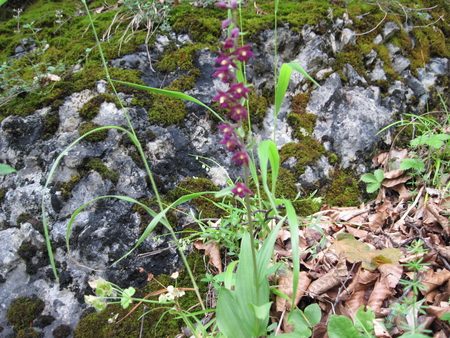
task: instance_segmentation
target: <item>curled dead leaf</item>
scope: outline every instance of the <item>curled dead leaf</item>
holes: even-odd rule
[[[348,270],[346,265],[346,261],[345,257],[341,257],[338,263],[335,268],[333,268],[324,275],[313,282],[308,286],[307,292],[313,295],[320,295],[334,287],[342,284],[343,281],[347,278],[348,274]]]
[[[222,264],[220,256],[220,251],[218,246],[217,246],[215,241],[209,242],[207,245],[203,244],[202,240],[198,240],[194,242],[194,245],[197,249],[201,250],[205,250],[205,254],[210,257],[210,263],[217,268],[218,272],[218,273],[222,273]]]
[[[442,285],[450,279],[450,271],[449,271],[445,269],[436,272],[432,269],[428,269],[422,273],[422,278],[421,284],[425,286],[425,288],[420,290],[423,295],[425,295],[429,293],[429,292]]]

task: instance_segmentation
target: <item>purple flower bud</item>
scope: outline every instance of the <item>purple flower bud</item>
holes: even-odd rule
[[[235,27],[231,29],[230,36],[233,39],[235,39],[239,37],[239,32],[240,32],[238,27]]]
[[[221,9],[228,9],[229,7],[227,2],[221,1],[220,2],[216,2],[215,5],[216,6]]]
[[[237,7],[237,0],[231,0],[229,4],[229,8],[232,9],[236,9]]]
[[[229,67],[238,68],[237,66],[230,57],[226,54],[222,52],[220,52],[220,57],[216,59],[216,63],[218,63],[221,67],[225,67],[225,66]]]
[[[229,27],[232,21],[232,18],[229,18],[222,21],[222,29],[225,29]]]
[[[250,51],[250,47],[249,45],[245,45],[236,49],[235,51],[231,53],[231,55],[235,55],[239,61],[243,61],[248,62],[249,58],[255,55],[254,54],[254,53]]]
[[[235,153],[231,159],[233,161],[237,164],[239,165],[243,165],[245,163],[247,166],[249,162],[249,158],[247,153],[245,152],[247,151],[240,151],[236,153]]]
[[[229,92],[232,93],[233,97],[238,100],[242,98],[248,99],[246,98],[248,97],[247,93],[251,91],[249,88],[245,87],[244,83],[240,82],[242,83],[234,84],[233,83],[230,87]]]
[[[224,43],[222,47],[224,50],[233,49],[235,47],[235,43],[233,39],[229,38],[227,38]]]
[[[234,152],[236,149],[237,146],[240,150],[242,147],[242,146],[235,138],[231,138],[225,137],[219,144],[225,145],[226,149],[229,151]]]
[[[224,138],[236,138],[236,134],[234,130],[236,127],[237,129],[237,125],[233,124],[233,125],[228,123],[224,123],[216,127],[219,129],[220,129]]]
[[[216,72],[212,75],[222,80],[222,82],[227,83],[232,80],[235,79],[233,68],[231,68],[228,66],[222,66],[224,67],[215,68]]]
[[[228,108],[230,107],[230,103],[235,105],[236,101],[232,96],[231,97],[228,91],[226,92],[220,91],[218,90],[219,95],[216,96],[211,99],[214,101],[219,102],[219,108]]]
[[[239,196],[237,197],[243,198],[247,195],[253,195],[253,192],[242,183],[238,182],[237,182],[235,187],[232,190],[234,197]]]
[[[248,111],[241,105],[235,105],[230,108],[230,112],[226,115],[229,116],[234,120],[237,121],[242,120],[247,121],[247,119]]]

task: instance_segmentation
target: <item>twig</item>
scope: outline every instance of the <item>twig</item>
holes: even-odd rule
[[[140,330],[139,338],[142,338],[143,330],[144,323],[144,319],[146,312],[145,312],[147,308],[144,304],[143,309],[143,314],[141,319],[141,323]]]

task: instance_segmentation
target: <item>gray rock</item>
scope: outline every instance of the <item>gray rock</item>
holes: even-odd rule
[[[397,55],[392,58],[392,67],[395,72],[399,74],[403,73],[410,65],[410,60],[405,57],[400,55]]]
[[[350,64],[346,63],[344,66],[343,70],[344,74],[348,79],[348,81],[351,86],[360,85],[366,85],[367,81],[357,73],[355,69]]]
[[[396,23],[389,21],[384,25],[382,32],[383,41],[385,42],[387,41],[393,36],[399,32],[400,32],[400,28]]]
[[[320,140],[324,137],[332,138],[333,140],[331,151],[335,153],[342,159],[341,164],[341,168],[347,168],[358,162],[359,154],[366,154],[371,151],[374,142],[380,141],[380,136],[377,136],[378,131],[383,127],[392,122],[392,117],[390,112],[385,108],[380,105],[380,98],[379,91],[376,87],[364,89],[360,87],[344,88],[340,82],[338,74],[332,74],[323,87],[312,92],[310,101],[307,108],[308,112],[312,113],[318,116],[316,127],[313,134],[316,139]]]

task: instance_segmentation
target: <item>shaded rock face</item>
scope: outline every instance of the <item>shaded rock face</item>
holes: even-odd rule
[[[53,329],[63,324],[74,327],[82,310],[86,308],[83,297],[91,292],[86,280],[100,276],[123,287],[145,285],[148,272],[153,274],[168,273],[181,268],[181,261],[172,245],[165,229],[160,227],[144,240],[140,246],[117,264],[110,266],[133,248],[148,223],[142,224],[142,216],[132,208],[132,203],[116,198],[100,199],[81,210],[71,225],[70,238],[71,257],[67,253],[65,241],[66,232],[71,216],[84,204],[100,196],[109,195],[127,196],[136,200],[155,197],[135,148],[123,132],[113,129],[108,131],[106,139],[98,142],[81,141],[73,145],[83,119],[77,112],[90,99],[106,91],[105,82],[99,81],[96,89],[71,94],[59,108],[60,126],[54,137],[42,140],[45,117],[52,113],[50,108],[44,108],[27,117],[11,116],[2,121],[0,131],[0,162],[11,164],[19,173],[0,177],[0,188],[5,194],[0,213],[0,243],[6,243],[0,247],[0,325],[7,334],[13,330],[4,317],[7,308],[16,297],[34,295],[43,299],[46,305],[44,312],[57,319],[42,329],[48,337]],[[434,58],[416,78],[408,72],[409,65],[400,51],[390,48],[394,70],[400,73],[404,81],[393,82],[383,97],[379,88],[368,83],[386,78],[381,61],[374,50],[364,57],[366,63],[375,65],[371,74],[360,74],[348,63],[342,71],[349,81],[344,84],[339,75],[332,72],[336,54],[349,44],[354,43],[355,33],[350,29],[351,21],[343,17],[325,34],[318,33],[314,27],[305,26],[299,34],[282,27],[278,32],[279,46],[279,62],[297,62],[311,75],[322,82],[321,88],[311,87],[301,73],[293,72],[287,95],[277,119],[277,147],[295,141],[292,128],[287,122],[292,96],[309,91],[311,97],[305,111],[318,117],[312,137],[323,143],[327,151],[334,153],[339,157],[338,167],[354,169],[357,175],[367,172],[370,158],[377,147],[390,143],[390,133],[377,135],[378,131],[406,111],[413,95],[423,103],[426,99],[428,86],[433,85],[437,75],[448,75],[448,59]],[[224,168],[234,180],[243,174],[240,169],[230,163],[231,154],[218,145],[221,139],[215,124],[203,108],[192,102],[185,102],[188,114],[181,124],[166,126],[149,124],[146,108],[131,105],[132,95],[120,93],[127,113],[141,142],[151,170],[158,178],[158,188],[163,194],[175,188],[179,182],[188,177],[205,176],[221,188],[225,186]],[[256,55],[249,64],[248,77],[258,94],[274,88],[273,72],[274,58],[273,31],[265,31],[252,38],[252,49]],[[194,63],[200,72],[195,87],[186,92],[209,106],[217,89],[227,90],[221,82],[213,78],[215,53],[207,48],[197,52]],[[166,74],[152,71],[144,50],[110,62],[110,66],[142,70],[145,84],[158,88],[166,86],[180,76],[177,71]],[[44,239],[41,212],[41,203],[45,184],[55,160],[72,144],[61,159],[45,192],[44,203],[60,280],[58,285],[52,276]],[[306,186],[328,179],[334,169],[325,156],[315,164],[307,167],[297,184]],[[125,116],[113,103],[103,103],[92,122],[104,125],[122,126],[127,124]],[[273,106],[269,106],[265,120],[258,126],[252,126],[256,142],[272,137],[274,124]],[[168,37],[159,37],[151,53],[152,58],[157,58],[172,41],[179,46],[189,41],[188,36],[172,34]],[[116,181],[93,169],[86,169],[87,163],[96,157],[110,171],[120,174]],[[378,40],[384,44],[399,28],[388,22]],[[190,219],[179,212],[177,230]],[[30,246],[33,258],[23,254],[24,245]],[[296,161],[292,157],[285,162],[284,167],[292,167]],[[191,204],[185,204],[184,211],[197,211]],[[202,160],[210,170],[196,156],[210,158],[215,161]],[[146,257],[139,254],[160,252]]]

